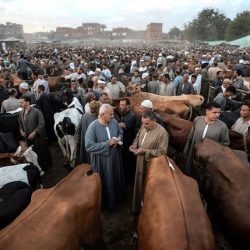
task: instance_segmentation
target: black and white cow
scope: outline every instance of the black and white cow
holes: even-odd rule
[[[12,222],[29,204],[31,200],[32,190],[30,186],[26,183],[19,181],[15,181],[6,184],[1,188],[0,189],[0,230]]]
[[[23,163],[25,164],[20,164],[16,165],[1,167],[0,170],[0,188],[7,184],[15,181],[19,181],[23,182],[27,184],[31,187],[32,190],[36,190],[39,184],[40,184],[41,187],[41,178],[40,173],[38,167],[32,164],[28,163]]]
[[[78,99],[74,97],[73,100],[66,110],[63,111],[59,113],[55,113],[54,116],[54,130],[56,135],[58,139],[58,142],[62,150],[66,163],[70,163],[71,168],[75,168],[75,162],[77,146],[78,138],[78,133],[77,133],[83,113],[83,109]]]

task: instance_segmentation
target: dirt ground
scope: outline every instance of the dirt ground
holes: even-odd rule
[[[132,215],[130,210],[132,202],[132,195],[133,187],[128,187],[127,190],[128,197],[119,207],[116,212],[111,213],[107,211],[102,211],[102,216],[101,214],[102,221],[104,240],[107,245],[108,250],[137,250],[137,241],[134,235],[136,228],[137,221]],[[61,150],[56,142],[50,145],[50,150],[52,155],[53,161],[53,165],[44,176],[43,179],[44,188],[48,188],[53,186],[66,176],[70,171],[70,170],[64,167],[64,161],[63,156]],[[214,221],[212,221],[216,242],[217,250],[230,250],[232,249],[222,235],[219,230]]]

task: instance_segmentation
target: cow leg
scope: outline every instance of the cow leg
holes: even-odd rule
[[[65,143],[64,145],[65,140],[63,138],[63,140],[58,138],[58,142],[61,149],[62,150],[65,161],[66,164],[68,162],[67,153],[66,155]]]
[[[68,136],[68,142],[70,149],[70,154],[71,152],[70,159],[70,164],[71,168],[74,168],[75,166],[76,153],[77,145],[77,137],[75,136]]]

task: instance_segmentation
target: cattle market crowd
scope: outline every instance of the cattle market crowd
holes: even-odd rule
[[[241,150],[244,155],[237,160],[245,159],[248,167],[250,134],[250,50],[232,47],[209,47],[205,46],[185,48],[165,47],[158,45],[150,47],[143,44],[127,45],[114,47],[58,45],[41,45],[32,49],[9,49],[0,53],[0,153],[6,157],[6,153],[15,153],[17,149],[24,151],[31,147],[34,152],[31,162],[40,167],[39,173],[50,174],[54,156],[50,151],[50,146],[58,143],[65,159],[65,166],[72,170],[81,163],[89,164],[94,173],[99,173],[101,179],[102,209],[112,212],[118,210],[120,205],[133,189],[131,212],[137,218],[144,207],[145,199],[149,197],[147,187],[151,182],[145,180],[154,166],[164,164],[174,169],[175,165],[170,158],[175,160],[184,174],[197,180],[203,192],[200,173],[195,170],[203,159],[198,151],[202,149],[201,143],[217,143],[207,150],[213,152],[214,148],[224,145],[221,154],[215,151],[211,156],[227,160],[223,150]],[[7,166],[4,161],[1,156],[0,165]],[[167,161],[161,156],[168,156]]]

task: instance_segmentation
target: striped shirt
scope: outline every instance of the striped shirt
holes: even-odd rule
[[[233,125],[231,129],[241,134],[246,135],[248,134],[248,129],[250,125],[250,120],[248,121],[243,121],[245,120],[241,117],[239,118],[238,118],[236,122]]]

